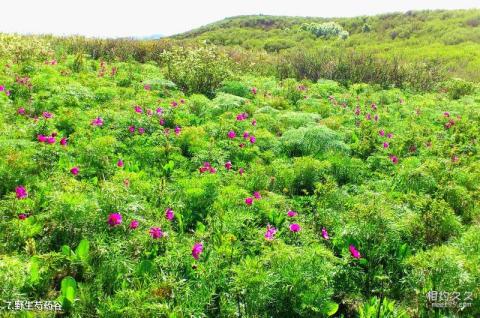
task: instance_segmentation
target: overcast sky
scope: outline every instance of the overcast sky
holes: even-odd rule
[[[0,0],[0,32],[37,33],[50,33],[60,35],[77,34],[100,37],[143,36],[154,34],[170,35],[186,31],[230,16],[250,14],[332,17],[345,17],[402,11],[426,9],[447,9],[480,8],[480,0],[332,0],[232,0],[129,0],[76,0]]]

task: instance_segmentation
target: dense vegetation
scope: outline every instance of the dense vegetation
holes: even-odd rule
[[[480,92],[474,71],[479,53],[478,10],[410,13],[336,20],[260,17],[231,18],[175,38],[158,41],[108,40],[0,35],[0,300],[60,300],[65,316],[78,317],[478,317],[480,313],[480,160],[478,138],[480,131]],[[445,57],[442,63],[429,64],[415,56],[379,56],[385,46],[421,51],[431,39],[435,39],[428,57]],[[430,291],[456,293],[470,305],[435,309],[427,296]],[[295,42],[291,49],[256,51],[279,39]],[[386,30],[398,30],[409,25],[418,25],[409,35],[392,37]],[[454,27],[453,32],[460,32],[458,43],[442,43],[448,36],[439,32]],[[54,313],[23,311],[23,317],[51,317]],[[258,34],[258,44],[245,44],[252,34]],[[452,56],[468,59],[469,64],[453,63]],[[229,37],[239,39],[238,48],[226,42]],[[15,317],[17,312],[2,310],[2,317]],[[218,45],[197,44],[205,39]]]

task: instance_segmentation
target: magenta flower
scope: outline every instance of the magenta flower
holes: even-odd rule
[[[256,138],[254,136],[250,136],[250,140],[249,138],[250,142],[250,143],[254,144],[256,142]]]
[[[384,142],[383,144],[383,148],[389,148],[389,143],[388,142]]]
[[[145,130],[143,127],[139,127],[138,129],[138,133],[140,134],[144,134]]]
[[[374,103],[373,102],[371,106],[372,110],[376,110],[377,109],[377,105]]]
[[[393,133],[388,133],[387,136],[387,138],[391,139],[392,137],[393,139]]]
[[[124,164],[123,160],[119,159],[117,162],[117,167],[121,167],[120,168],[124,166]]]
[[[235,138],[236,135],[234,131],[232,130],[230,130],[227,135],[228,137],[228,138],[232,139]]]
[[[448,112],[444,112],[444,117],[450,117],[450,113]]]
[[[229,161],[225,163],[225,167],[228,171],[229,170],[232,168],[232,163]]]
[[[156,113],[159,115],[161,115],[163,112],[163,108],[160,107],[156,109]]]
[[[172,107],[177,107],[178,105],[179,104],[175,101],[172,101],[171,104]]]
[[[25,114],[25,108],[21,107],[17,110],[17,112],[18,114],[23,115]]]
[[[391,160],[393,164],[397,164],[398,163],[398,159],[395,155],[391,155],[390,157],[390,161]]]
[[[354,245],[350,245],[349,248],[349,250],[352,256],[353,257],[357,259],[361,258],[361,256],[360,252],[356,249]]]
[[[329,239],[329,235],[326,229],[325,228],[324,226],[322,229],[322,237],[327,240]]]
[[[144,84],[144,89],[148,91],[152,90],[151,89],[151,85],[146,84],[145,86]]]
[[[256,191],[253,193],[254,198],[257,199],[261,199],[261,195],[260,192]]]
[[[134,111],[137,113],[142,113],[143,111],[143,110],[139,105],[135,105],[134,107]]]
[[[135,131],[135,126],[132,125],[128,127],[128,129],[130,133],[134,133]]]
[[[270,240],[270,241],[274,239],[274,235],[276,234],[277,230],[275,227],[270,226],[268,223],[266,232],[264,236],[266,240]]]
[[[139,224],[138,220],[132,220],[129,225],[129,228],[133,230],[134,229],[138,228]]]
[[[242,121],[246,119],[247,117],[248,119],[248,114],[246,113],[240,113],[242,114],[238,114],[236,117],[237,122],[238,121]]]
[[[239,169],[239,174],[242,175],[243,175],[244,171],[244,169],[242,168]]]
[[[76,176],[77,174],[78,176],[79,170],[80,169],[76,166],[72,168],[71,167],[70,171],[72,174]]]
[[[172,221],[174,217],[174,212],[171,208],[167,208],[165,211],[165,217],[168,219],[166,220]]]
[[[371,114],[369,113],[367,113],[366,118],[367,120],[371,120]]]
[[[254,118],[252,121],[252,125],[255,126],[256,126],[257,122]]]
[[[5,86],[1,85],[0,86],[0,92],[5,90]]]
[[[203,244],[201,243],[195,243],[192,249],[192,255],[194,259],[198,260],[200,255],[203,251]]]
[[[158,227],[151,227],[149,232],[151,237],[154,239],[158,239],[163,237],[164,235],[163,231]]]
[[[290,225],[290,231],[295,232],[295,233],[300,231],[301,229],[300,225],[296,223],[294,223]]]
[[[355,110],[355,115],[358,116],[359,116],[361,112],[360,107],[357,106]]]
[[[253,203],[253,198],[249,197],[245,199],[245,202],[247,206],[251,206]]]
[[[21,185],[19,186],[17,186],[15,190],[16,192],[16,198],[19,199],[23,199],[27,198],[28,194],[25,187]]]
[[[250,138],[249,137],[249,133],[248,132],[244,132],[243,134],[243,138],[246,139]]]
[[[380,130],[379,133],[379,135],[383,137],[384,135],[385,137],[385,131],[384,130]]]
[[[251,93],[255,95],[256,93],[257,95],[257,88],[256,87],[252,87],[251,89]]]
[[[49,136],[47,137],[46,138],[46,142],[50,144],[54,144],[56,140],[54,136]]]
[[[455,163],[459,161],[459,157],[455,155],[452,157],[452,162]]]
[[[42,113],[42,116],[46,119],[52,118],[53,115],[49,112],[46,111]]]
[[[102,118],[100,117],[98,117],[96,118],[91,121],[91,125],[96,126],[103,126],[104,123]]]
[[[37,140],[40,142],[45,142],[47,141],[47,137],[42,134],[38,134],[40,135],[37,135]]]
[[[162,126],[166,125],[165,124],[165,120],[166,119],[162,118],[159,120],[159,124]]]
[[[179,135],[181,131],[181,127],[177,126],[176,126],[174,130],[175,134],[178,136]]]
[[[287,212],[287,216],[290,217],[294,217],[298,215],[298,213],[292,210],[290,210]]]
[[[67,140],[64,136],[60,141],[60,143],[62,146],[66,146],[67,144]]]
[[[112,227],[116,226],[122,223],[122,218],[121,214],[117,213],[112,213],[108,216],[108,220],[107,223]]]
[[[18,215],[18,219],[20,220],[24,220],[29,216],[27,214],[23,213],[22,213]]]

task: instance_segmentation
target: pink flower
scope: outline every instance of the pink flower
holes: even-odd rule
[[[137,106],[134,106],[134,111],[137,113],[142,113],[143,111],[143,110],[139,105],[135,105]]]
[[[70,171],[72,174],[76,176],[77,174],[78,176],[79,170],[80,169],[76,166],[72,168],[71,167]]]
[[[390,161],[391,160],[393,164],[397,164],[398,163],[398,159],[395,155],[391,155],[390,157]]]
[[[156,113],[160,115],[163,113],[163,108],[160,107],[156,109]]]
[[[139,127],[138,129],[138,133],[140,134],[144,134],[145,130],[143,127]]]
[[[255,119],[253,119],[252,124],[254,126],[256,126],[257,122]]]
[[[256,138],[254,136],[250,136],[250,138],[249,139],[251,144],[254,144],[256,142]]]
[[[287,216],[290,217],[294,217],[298,215],[298,213],[292,210],[290,210],[287,212]]]
[[[369,112],[366,116],[367,121],[368,120],[371,120],[371,115]]]
[[[353,257],[357,259],[359,259],[361,256],[360,252],[356,249],[354,245],[350,245],[349,248],[349,250],[352,256]]]
[[[166,220],[172,221],[174,217],[174,212],[171,208],[167,208],[165,211],[165,217],[168,219]]]
[[[459,161],[459,157],[455,155],[452,157],[452,162],[455,163]]]
[[[153,111],[151,109],[147,109],[147,112],[146,112],[148,116],[152,116],[153,115]]]
[[[22,107],[18,109],[17,112],[18,114],[23,115],[25,114],[25,108]]]
[[[129,225],[129,228],[133,230],[134,229],[138,228],[139,224],[138,220],[132,220]]]
[[[379,115],[377,114],[374,115],[374,120],[377,122],[379,119]]]
[[[178,136],[180,134],[181,130],[182,129],[178,126],[176,126],[174,130],[175,134]]]
[[[53,115],[50,113],[46,111],[42,113],[42,116],[46,119],[52,118]]]
[[[171,104],[172,107],[177,107],[178,105],[179,104],[175,101],[172,101]]]
[[[124,166],[124,164],[123,160],[119,159],[117,162],[117,167],[121,167],[120,168]]]
[[[257,191],[256,190],[253,194],[254,198],[257,199],[261,199],[261,194]]]
[[[151,89],[151,85],[146,84],[145,86],[144,84],[144,89],[148,91],[152,90]]]
[[[377,109],[377,105],[374,103],[372,103],[371,106],[372,110],[376,110]]]
[[[165,120],[166,119],[162,118],[159,120],[159,123],[162,127],[165,123]]]
[[[112,227],[113,227],[122,223],[122,218],[121,214],[117,213],[112,213],[108,216],[108,220],[107,223]]]
[[[388,142],[384,142],[383,144],[383,148],[389,148],[389,143]]]
[[[249,138],[249,133],[248,132],[244,132],[243,134],[243,138],[245,139]]]
[[[329,239],[329,236],[327,231],[324,226],[322,229],[322,237],[327,240]]]
[[[158,227],[151,227],[149,232],[151,237],[154,239],[158,239],[163,237],[164,235],[163,231]]]
[[[380,130],[379,133],[379,135],[383,137],[384,135],[385,137],[385,131],[384,130]]]
[[[251,93],[255,95],[256,93],[257,95],[257,88],[256,87],[252,87],[251,89]]]
[[[244,171],[244,169],[242,168],[239,169],[239,174],[242,175],[243,175]]]
[[[18,219],[20,220],[24,220],[29,216],[27,214],[23,213],[22,213],[18,215]]]
[[[387,136],[387,138],[391,139],[392,137],[393,139],[393,133],[388,133]]]
[[[194,259],[198,260],[200,255],[203,251],[203,244],[201,243],[195,243],[192,249],[192,255]]]
[[[247,206],[251,206],[253,203],[253,198],[249,197],[245,199],[245,202]]]
[[[229,161],[225,163],[225,167],[228,171],[229,170],[232,168],[232,163]]]
[[[266,240],[273,240],[274,238],[275,233],[276,235],[277,229],[274,227],[270,226],[268,223],[266,232],[264,236]]]
[[[50,144],[54,144],[56,140],[54,136],[49,136],[47,137],[46,138],[46,142]]]
[[[236,135],[234,131],[232,130],[230,130],[227,135],[228,137],[228,138],[232,139],[235,138]]]
[[[450,117],[450,113],[448,112],[444,112],[444,117]]]
[[[290,231],[295,232],[299,232],[301,229],[300,225],[296,223],[294,223],[290,225]]]
[[[28,194],[25,187],[21,185],[19,186],[17,186],[15,190],[16,192],[16,198],[19,199],[23,199],[27,198]]]
[[[180,102],[181,104],[185,104],[185,100],[184,99],[180,99]]]
[[[62,146],[66,146],[67,144],[67,140],[64,136],[60,141],[60,143]]]
[[[132,125],[128,127],[128,129],[130,133],[134,133],[135,131],[135,126]]]
[[[5,90],[5,86],[1,85],[0,86],[0,92]]]
[[[96,118],[91,121],[91,125],[96,126],[103,126],[103,122],[104,123],[102,118],[100,117],[98,117]]]
[[[358,115],[356,116],[360,115],[361,112],[360,107],[357,106],[355,110],[355,115]]]
[[[45,142],[47,141],[47,137],[42,134],[38,134],[40,135],[37,135],[37,140],[40,142]]]

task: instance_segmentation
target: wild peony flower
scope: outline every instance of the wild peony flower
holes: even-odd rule
[[[230,130],[227,135],[228,137],[228,138],[232,139],[235,138],[236,135],[234,131],[232,130]]]
[[[46,142],[49,144],[54,144],[56,140],[54,136],[47,136],[46,138]]]
[[[256,126],[257,122],[254,118],[252,121],[252,125],[255,126]]]
[[[374,103],[372,103],[371,106],[372,110],[377,110],[377,105]]]
[[[244,171],[244,169],[242,168],[239,169],[239,174],[242,175],[243,175]]]
[[[383,144],[383,148],[386,148],[384,149],[389,148],[389,143],[388,142],[384,142]]]
[[[144,134],[145,133],[145,129],[143,127],[139,127],[138,129],[138,133],[140,134]]]
[[[129,228],[133,230],[134,229],[138,228],[139,224],[138,220],[132,220],[129,225]]]
[[[459,157],[455,155],[451,157],[453,158],[451,159],[453,163],[455,163],[459,161]]]
[[[358,116],[360,115],[361,111],[359,106],[357,106],[355,110],[355,115]]]
[[[245,202],[247,206],[251,206],[253,203],[253,198],[251,197],[249,197],[245,199]]]
[[[205,162],[203,166],[199,168],[200,173],[203,173],[209,171],[211,173],[216,173],[216,169],[214,167],[213,168],[209,162]]]
[[[145,84],[144,87],[145,90],[150,91],[151,89],[151,85],[147,84]]]
[[[256,142],[256,138],[254,136],[250,136],[250,138],[249,139],[251,144],[254,144]]]
[[[71,167],[70,171],[72,174],[76,176],[77,174],[78,176],[79,170],[80,169],[76,166],[72,168]]]
[[[67,140],[64,136],[60,141],[60,143],[62,146],[66,146],[67,144]]]
[[[398,159],[395,155],[391,155],[390,157],[390,161],[391,160],[393,164],[397,164],[398,163]]]
[[[25,108],[21,107],[17,110],[17,112],[18,114],[23,115],[25,114]]]
[[[42,116],[46,119],[52,118],[53,116],[50,112],[44,111],[42,114]]]
[[[151,227],[149,232],[151,237],[154,239],[158,239],[163,237],[164,235],[163,231],[158,227]]]
[[[167,208],[165,211],[165,217],[168,219],[166,220],[172,221],[174,217],[174,212],[171,208]]]
[[[322,237],[327,240],[329,239],[329,235],[326,229],[325,228],[324,226],[322,229]]]
[[[366,114],[366,119],[369,120],[371,120],[371,114],[369,113]]]
[[[300,231],[301,229],[300,225],[296,223],[294,223],[290,225],[290,230],[291,232],[295,232],[295,233]]]
[[[166,125],[165,124],[165,120],[166,119],[162,118],[159,120],[159,124],[162,126]]]
[[[444,112],[444,117],[450,117],[450,113],[448,112]]]
[[[256,190],[253,194],[254,198],[257,199],[261,199],[261,194],[257,191]]]
[[[173,107],[177,107],[178,105],[179,104],[175,101],[173,101],[169,104]]]
[[[161,115],[163,112],[163,108],[159,107],[156,109],[156,113],[159,115]]]
[[[374,121],[378,122],[379,118],[379,116],[380,115],[376,114],[374,116]]]
[[[232,163],[229,161],[225,163],[225,167],[228,171],[229,170],[232,168]]]
[[[385,131],[384,130],[380,130],[379,133],[380,136],[384,137],[385,135]]]
[[[248,132],[244,132],[243,134],[243,138],[246,139],[250,138],[249,137],[249,133]]]
[[[194,259],[198,260],[200,255],[203,251],[203,244],[201,243],[195,243],[192,249],[192,255]]]
[[[180,102],[181,104],[185,104],[185,100],[184,99],[180,99]]]
[[[124,163],[122,159],[119,159],[117,162],[117,167],[121,167],[120,168],[124,166]]]
[[[181,131],[181,127],[177,126],[176,126],[174,130],[175,134],[178,136],[179,135]]]
[[[134,133],[136,128],[134,128],[136,127],[132,125],[128,127],[128,129],[130,133]]]
[[[134,111],[137,113],[142,113],[143,111],[143,110],[139,105],[135,105],[134,107]]]
[[[251,91],[252,94],[256,95],[257,93],[257,88],[256,87],[252,87],[250,91]]]
[[[122,218],[121,214],[117,213],[112,213],[108,216],[108,220],[107,223],[112,227],[116,226],[122,223]]]
[[[298,215],[298,213],[292,210],[290,210],[287,212],[287,216],[290,217],[294,217]]]
[[[27,198],[28,194],[25,187],[21,185],[19,186],[17,186],[15,190],[16,192],[16,198],[19,199],[23,199]]]
[[[264,236],[266,240],[273,240],[274,238],[275,233],[276,235],[277,229],[274,227],[273,227],[269,224],[268,223],[266,232]]]
[[[47,141],[47,137],[42,134],[38,134],[40,135],[37,135],[37,140],[40,142],[45,142]]]
[[[0,86],[0,92],[5,90],[5,86],[1,85]]]
[[[29,216],[27,214],[23,213],[22,213],[18,215],[18,219],[20,220],[24,220]]]
[[[102,118],[100,117],[98,117],[96,118],[91,121],[91,125],[96,126],[103,126],[104,122]]]
[[[242,121],[248,118],[248,114],[246,113],[241,113],[242,114],[238,114],[236,117],[237,122],[238,121]]]
[[[392,137],[393,139],[393,133],[388,133],[387,136],[387,138],[391,139]]]
[[[354,245],[350,245],[349,248],[349,250],[352,256],[353,257],[357,259],[361,258],[361,256],[360,252],[356,249]]]

